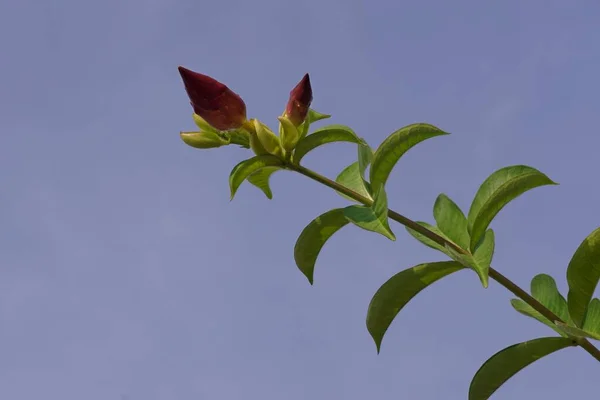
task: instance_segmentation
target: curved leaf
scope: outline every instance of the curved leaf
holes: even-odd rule
[[[538,274],[531,280],[531,293],[534,298],[559,317],[562,321],[567,322],[569,321],[569,313],[567,303],[565,299],[558,290],[555,280],[550,276],[546,274]]]
[[[432,125],[424,123],[419,123],[406,126],[394,132],[384,140],[374,154],[370,170],[370,180],[373,190],[377,190],[380,185],[384,186],[392,170],[398,161],[406,152],[417,144],[427,139],[442,135],[449,134]]]
[[[369,305],[366,322],[368,330],[376,344],[378,353],[380,351],[381,343],[386,332],[393,320],[403,307],[414,297],[424,289],[433,283],[446,276],[464,268],[461,264],[453,261],[424,263],[397,273],[393,276],[379,288],[373,297]]]
[[[300,140],[297,145],[294,152],[293,159],[296,164],[299,164],[302,158],[310,151],[324,144],[336,142],[348,142],[360,144],[364,141],[356,135],[353,130],[346,126],[342,125],[329,125],[315,131],[309,135]]]
[[[372,199],[372,197],[368,189],[364,180],[361,175],[360,170],[359,162],[355,162],[344,169],[336,178],[336,182],[342,185],[367,198]],[[356,201],[348,196],[344,195],[343,193],[337,192],[341,196],[351,201],[356,202]]]
[[[600,277],[600,227],[585,238],[574,254],[567,268],[567,279],[569,288],[568,297],[568,306],[571,318],[576,325],[581,327],[583,324],[587,307],[592,298]]]
[[[438,227],[446,236],[463,249],[468,249],[470,241],[467,226],[467,220],[464,214],[461,210],[449,197],[444,194],[440,194],[435,201],[433,212],[436,223]]]
[[[281,167],[274,166],[272,167],[265,167],[257,171],[252,174],[247,178],[249,182],[261,190],[262,190],[268,199],[272,199],[273,195],[270,186],[270,178],[273,173],[282,169]]]
[[[376,194],[372,207],[355,205],[344,208],[344,216],[352,223],[363,229],[381,234],[394,242],[396,239],[394,234],[389,226],[387,202],[387,198],[383,187],[381,187]]]
[[[495,246],[495,236],[492,229],[488,229],[485,234],[484,238],[476,248],[473,255],[475,263],[474,267],[476,270],[484,287],[488,287],[488,280],[489,270],[493,257]]]
[[[505,205],[527,191],[534,188],[545,185],[555,185],[556,183],[551,180],[545,175],[537,170],[528,166],[520,165],[516,165],[503,168],[493,173],[485,180],[478,190],[471,205],[468,215],[468,229],[471,237],[470,242],[471,251],[476,246],[493,219]]]
[[[533,318],[546,325],[558,333],[562,336],[566,337],[567,335],[561,330],[551,321],[549,320],[522,300],[520,299],[511,299],[511,304],[516,311],[526,316]]]
[[[282,160],[275,156],[271,155],[261,155],[242,161],[233,168],[230,174],[229,181],[232,200],[237,190],[244,180],[257,171],[265,167],[271,167],[276,166],[281,167],[284,165]]]
[[[373,152],[370,146],[366,144],[360,144],[356,147],[358,147],[358,161],[360,177],[364,179],[366,169],[372,161],[373,157]]]
[[[600,336],[600,300],[597,298],[595,298],[589,303],[583,328],[587,332],[589,332]]]
[[[331,115],[319,113],[311,108],[310,107],[307,116],[305,120],[298,128],[301,133],[301,138],[305,137],[308,133],[311,124],[320,120],[326,119],[331,117]]]
[[[570,339],[558,337],[544,337],[513,345],[498,352],[485,362],[475,375],[471,383],[469,391],[469,400],[487,400],[503,384],[509,379],[523,369],[534,362],[550,354],[567,347],[575,345]]]
[[[313,283],[314,267],[319,254],[326,241],[337,231],[350,222],[345,218],[343,209],[338,208],[329,211],[319,216],[306,226],[300,235],[295,245],[294,252],[295,261],[299,269],[307,278],[312,286]]]

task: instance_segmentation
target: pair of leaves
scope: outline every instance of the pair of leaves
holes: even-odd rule
[[[495,244],[494,234],[491,229],[487,231],[485,235],[472,254],[468,250],[470,242],[469,234],[467,228],[467,220],[465,216],[458,206],[446,195],[440,194],[436,200],[433,211],[437,226],[433,226],[425,222],[419,221],[417,223],[425,228],[455,245],[464,250],[460,252],[453,247],[448,245],[443,246],[411,228],[406,228],[409,233],[419,241],[427,246],[439,251],[466,267],[472,268],[478,275],[483,286],[487,288],[489,279],[488,274],[489,269],[493,256]]]

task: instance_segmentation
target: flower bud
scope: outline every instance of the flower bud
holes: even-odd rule
[[[218,130],[226,130],[239,128],[246,120],[246,106],[242,99],[225,85],[208,76],[192,71],[180,66],[178,69],[182,79],[191,104],[195,113],[208,123],[209,125]]]
[[[308,72],[290,93],[289,101],[288,101],[285,114],[294,125],[298,126],[306,119],[312,100],[312,90]]]
[[[182,140],[187,144],[192,147],[202,149],[206,149],[219,147],[230,144],[228,140],[215,132],[209,131],[199,131],[197,132],[181,132],[180,135]]]

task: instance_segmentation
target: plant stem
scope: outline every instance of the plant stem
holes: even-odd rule
[[[489,277],[497,282],[522,300],[549,320],[553,322],[556,321],[564,322],[550,310],[509,279],[490,266],[489,271]],[[305,167],[288,163],[286,167],[335,190],[367,206],[373,205],[373,200],[361,195],[342,185]],[[462,254],[469,254],[467,251],[406,217],[392,210],[388,210],[388,214],[389,218],[419,233],[440,245],[449,247]],[[597,360],[600,361],[600,350],[585,338],[574,341]]]

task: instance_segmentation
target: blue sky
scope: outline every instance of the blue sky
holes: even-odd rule
[[[378,287],[396,272],[422,262],[442,259],[416,242],[394,223],[397,242],[348,226],[331,239],[319,258],[312,288],[293,264],[293,244],[304,226],[321,212],[347,204],[340,196],[302,177],[283,172],[273,178],[273,201],[246,183],[230,203],[227,177],[232,166],[250,154],[243,149],[194,150],[180,142],[178,131],[194,129],[189,105],[176,68],[179,64],[222,80],[246,100],[249,114],[275,127],[289,92],[306,71],[312,76],[315,109],[334,115],[330,122],[350,125],[374,147],[396,128],[418,121],[430,122],[454,134],[427,142],[410,151],[395,168],[388,185],[389,206],[414,219],[430,220],[434,198],[443,191],[466,210],[480,182],[501,166],[524,163],[540,169],[562,185],[533,190],[504,209],[493,224],[496,234],[495,267],[526,288],[535,273],[551,273],[566,293],[565,267],[582,239],[600,225],[597,126],[600,59],[600,4],[596,1],[374,1],[310,0],[301,2],[152,0],[144,1],[19,0],[0,3],[0,266],[0,398],[15,400],[362,399],[465,399],[472,374],[497,350],[517,342],[554,334],[549,329],[514,312],[509,304],[510,294],[494,282],[484,291],[473,273],[459,272],[423,292],[395,319],[378,356],[364,323],[368,302]],[[533,365],[497,391],[496,399],[592,397],[597,393],[598,363],[580,349],[567,349]],[[354,160],[355,147],[344,143],[317,150],[305,158],[305,165],[331,177]]]

